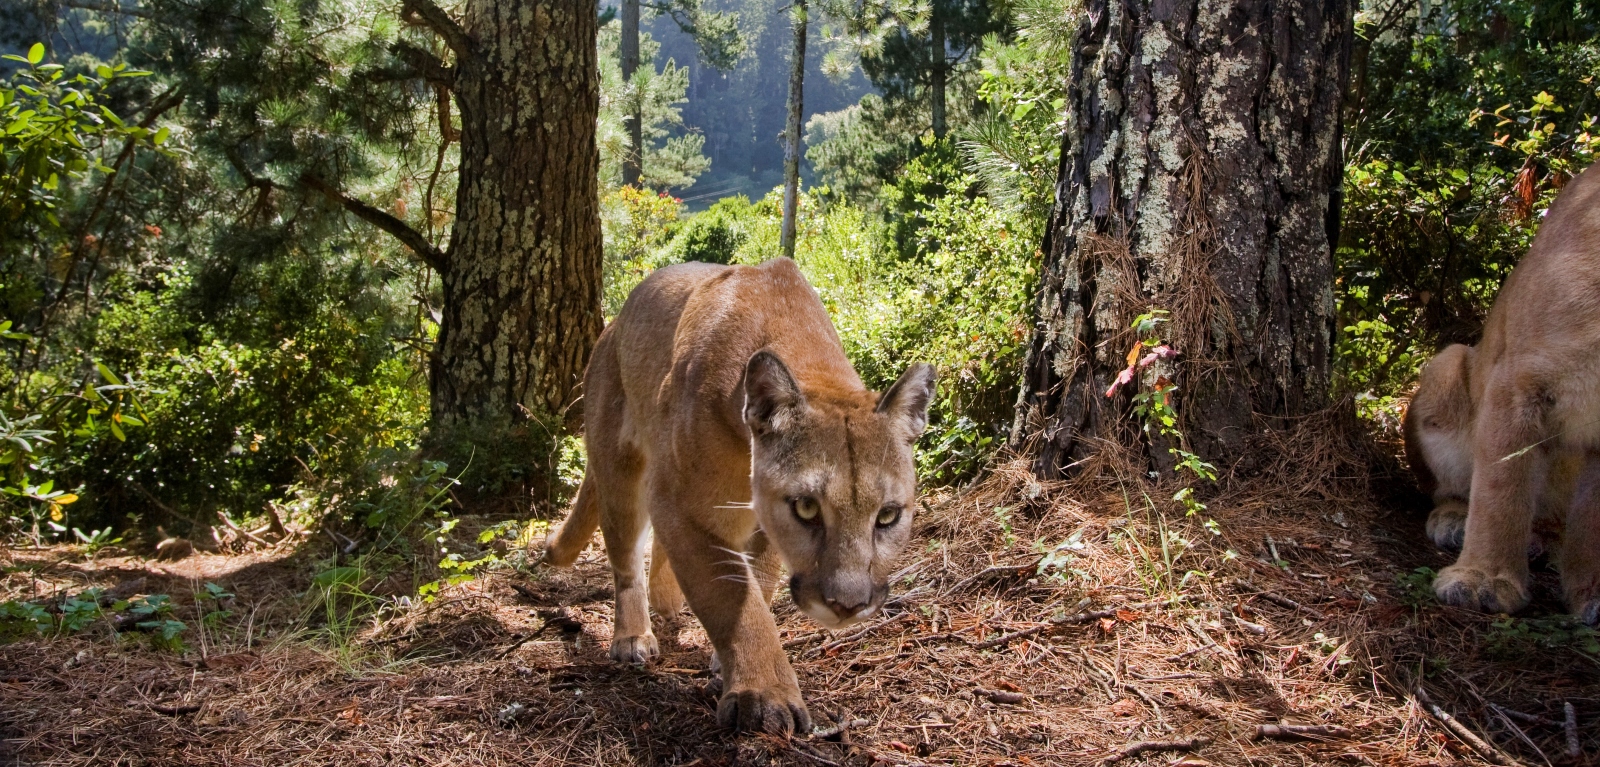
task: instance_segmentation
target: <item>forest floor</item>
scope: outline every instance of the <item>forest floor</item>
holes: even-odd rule
[[[334,632],[312,611],[310,555],[285,545],[233,556],[198,554],[174,563],[121,555],[90,558],[71,548],[0,552],[0,599],[63,596],[99,585],[120,595],[169,593],[184,617],[213,608],[193,604],[207,582],[232,592],[233,630],[192,629],[183,653],[154,648],[143,633],[90,632],[0,645],[0,764],[382,765],[846,765],[1302,765],[1595,764],[1600,751],[1600,667],[1592,633],[1565,618],[1551,568],[1536,567],[1536,603],[1518,618],[1470,614],[1435,604],[1421,568],[1439,569],[1451,560],[1425,542],[1418,499],[1387,491],[1339,452],[1299,447],[1271,459],[1254,481],[1231,483],[1207,500],[1220,532],[1214,535],[1143,484],[1110,480],[1070,486],[1039,486],[1018,467],[1002,467],[978,487],[929,497],[882,619],[830,635],[779,597],[774,610],[819,732],[795,739],[732,734],[716,727],[707,638],[690,616],[647,667],[610,663],[611,580],[598,539],[573,571],[498,571],[444,590],[434,602],[393,606]]]

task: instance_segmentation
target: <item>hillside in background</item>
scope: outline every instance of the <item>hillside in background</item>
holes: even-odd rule
[[[700,61],[694,41],[668,17],[646,18],[640,25],[662,45],[656,64],[658,69],[669,59],[689,70],[688,102],[682,110],[685,126],[706,136],[704,153],[711,159],[710,169],[688,188],[671,190],[697,211],[721,198],[742,194],[757,199],[781,183],[782,145],[792,29],[785,0],[713,0],[705,5],[712,10],[738,13],[740,30],[746,41],[746,51],[732,71],[723,72]],[[822,61],[828,50],[814,21],[807,58],[804,108],[807,121],[813,116],[846,108],[874,89],[858,68],[852,70],[847,78],[837,83],[822,72]],[[802,162],[802,174],[809,186],[811,178],[810,162]]]

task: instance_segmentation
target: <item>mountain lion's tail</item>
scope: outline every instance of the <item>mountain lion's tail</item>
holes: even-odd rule
[[[569,516],[559,529],[548,537],[543,561],[558,567],[567,567],[572,565],[580,554],[588,545],[600,522],[600,509],[593,473],[586,472]]]

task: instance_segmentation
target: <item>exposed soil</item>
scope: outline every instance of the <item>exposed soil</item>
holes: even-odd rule
[[[978,489],[930,497],[895,589],[899,596],[880,620],[833,634],[818,629],[780,595],[774,607],[817,725],[848,724],[842,734],[791,739],[732,734],[716,727],[706,638],[691,616],[647,668],[610,663],[610,578],[598,540],[572,572],[503,570],[446,590],[432,603],[394,606],[333,634],[310,606],[310,555],[286,547],[237,556],[198,555],[172,564],[127,557],[88,560],[68,549],[6,551],[0,599],[75,593],[92,584],[130,594],[170,593],[191,627],[183,653],[154,649],[146,634],[97,627],[73,637],[30,639],[0,646],[0,764],[147,764],[690,765],[771,764],[1149,765],[1484,764],[1498,758],[1532,765],[1592,764],[1600,749],[1600,662],[1583,648],[1587,635],[1561,616],[1555,573],[1539,568],[1536,604],[1516,621],[1447,609],[1434,603],[1413,569],[1449,564],[1422,536],[1420,509],[1368,482],[1340,455],[1302,451],[1258,480],[1234,483],[1208,502],[1221,531],[1214,536],[1160,493],[1134,482],[1038,486],[1016,467],[1003,467]],[[229,622],[214,630],[198,630],[193,597],[209,581],[234,593]],[[1433,703],[1500,753],[1486,758],[1418,704],[1418,684]],[[1332,726],[1293,737],[1261,737],[1259,725]],[[1564,704],[1573,706],[1581,755],[1568,756]],[[1071,540],[1072,547],[1041,573],[1039,552]]]

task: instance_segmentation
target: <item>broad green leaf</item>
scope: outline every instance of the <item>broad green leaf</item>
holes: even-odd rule
[[[42,43],[36,42],[29,50],[27,56],[28,63],[35,65],[39,64],[43,60],[45,52],[45,48]]]

